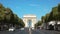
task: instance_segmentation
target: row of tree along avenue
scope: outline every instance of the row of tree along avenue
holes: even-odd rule
[[[58,30],[58,24],[57,23],[58,21],[60,21],[60,4],[58,4],[58,5],[52,8],[51,12],[45,15],[45,16],[42,16],[41,21],[38,21],[38,23],[34,25],[37,27],[41,25],[44,23],[44,26],[46,29],[48,28],[48,24],[50,21],[55,21],[55,24],[54,24],[54,30]],[[60,24],[59,24],[60,25]],[[59,26],[60,27],[60,26]],[[50,28],[50,27],[49,28]]]
[[[5,30],[9,28],[10,27],[24,27],[25,24],[24,23],[21,18],[20,18],[15,14],[13,12],[10,8],[7,8],[2,5],[1,3],[0,5],[0,30],[4,30],[3,29]]]

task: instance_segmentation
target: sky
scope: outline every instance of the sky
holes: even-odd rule
[[[42,16],[46,15],[47,13],[51,13],[49,12],[53,9],[51,8],[57,6],[60,2],[60,0],[0,0],[0,3],[4,5],[3,6],[10,8],[13,12],[13,13],[17,14],[19,18],[24,18],[22,17],[26,14],[32,14],[36,15],[38,20],[40,20]]]

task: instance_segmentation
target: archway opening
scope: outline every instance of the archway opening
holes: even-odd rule
[[[30,28],[32,25],[32,21],[30,20],[28,20],[28,27]]]

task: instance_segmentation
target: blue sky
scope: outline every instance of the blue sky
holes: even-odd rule
[[[24,16],[22,15],[29,14],[35,14],[36,15],[38,20],[40,20],[42,16],[43,16],[50,12],[52,8],[53,7],[58,5],[59,2],[60,4],[60,0],[0,0],[0,4],[1,3],[6,7],[7,7],[11,8],[13,12],[19,16],[21,18]]]

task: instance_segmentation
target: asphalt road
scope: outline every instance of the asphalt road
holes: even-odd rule
[[[31,30],[31,34],[60,34],[60,32],[56,31],[46,30],[42,30],[36,29],[38,30]],[[0,31],[0,34],[30,34],[29,31],[29,29],[25,29],[23,30],[17,30],[12,32],[8,31]]]

